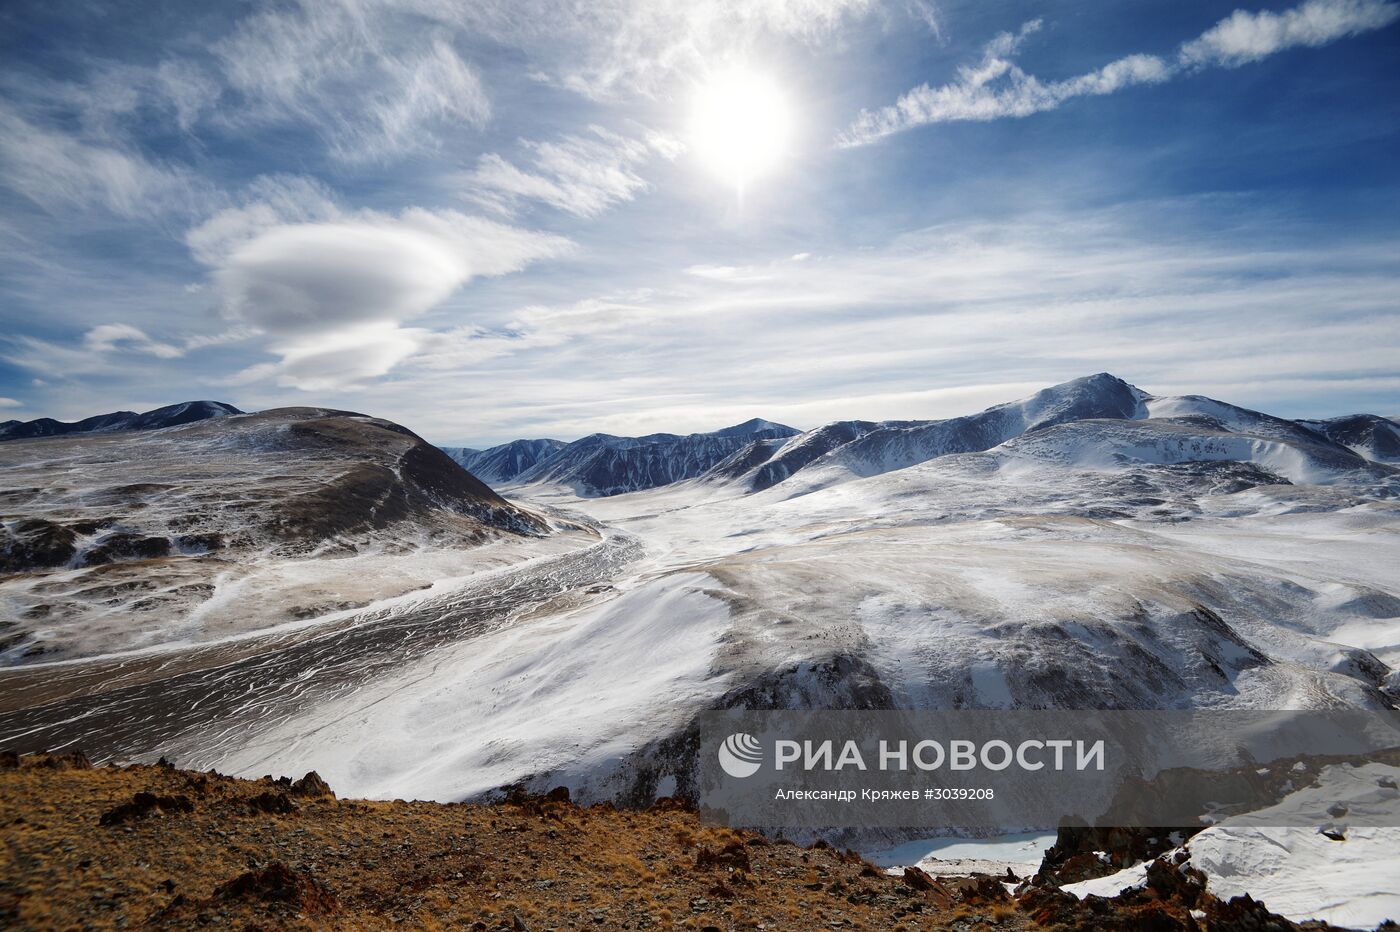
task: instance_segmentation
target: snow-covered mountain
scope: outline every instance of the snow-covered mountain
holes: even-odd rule
[[[47,417],[25,422],[14,420],[0,422],[0,441],[46,437],[80,433],[162,429],[206,419],[243,413],[238,409],[226,403],[211,401],[190,401],[167,406],[142,413],[123,411],[94,416],[75,422],[61,422]]]
[[[549,485],[563,487],[582,497],[601,497],[642,490],[697,477],[736,452],[754,443],[789,437],[799,433],[793,428],[756,418],[740,424],[712,432],[681,435],[661,433],[637,437],[622,437],[598,433],[567,444],[514,478],[517,485]]]
[[[1200,396],[1156,397],[1106,372],[1051,387],[1020,401],[998,405],[977,414],[936,421],[868,422],[838,421],[780,443],[753,444],[712,469],[704,480],[738,486],[753,493],[781,483],[794,494],[838,482],[892,472],[945,456],[1001,449],[1005,454],[1057,459],[1083,466],[1114,461],[1164,464],[1206,461],[1248,462],[1289,481],[1317,482],[1336,471],[1374,472],[1370,461],[1384,463],[1400,444],[1389,420],[1361,416],[1328,422],[1290,421]]]
[[[1306,420],[1297,422],[1358,454],[1374,462],[1400,464],[1400,424],[1393,419],[1367,414],[1359,414],[1323,420]]]
[[[493,487],[511,482],[518,476],[554,454],[566,445],[563,441],[551,439],[522,439],[480,450],[462,447],[443,447],[444,452],[466,470]]]
[[[488,545],[432,557],[412,536],[444,518],[433,508],[386,527],[320,536],[320,550],[240,576],[265,556],[256,547],[228,548],[216,574],[208,555],[87,567],[63,566],[0,581],[0,644],[13,637],[14,671],[0,670],[0,700],[40,689],[44,656],[83,658],[110,646],[161,645],[199,674],[174,683],[199,709],[175,716],[160,665],[129,661],[120,682],[156,682],[89,699],[81,676],[43,679],[45,705],[13,713],[10,733],[27,742],[94,742],[121,756],[169,754],[182,763],[244,774],[317,771],[353,795],[463,799],[521,781],[535,790],[566,784],[577,799],[641,803],[694,788],[697,714],[711,708],[1397,709],[1400,693],[1400,467],[1383,460],[1394,422],[1364,417],[1299,423],[1199,396],[1157,396],[1102,373],[968,416],[937,421],[837,422],[802,434],[763,421],[695,436],[591,437],[565,446],[518,477],[509,490],[530,510],[576,521],[585,530],[530,540],[561,543],[545,557],[487,531]],[[145,530],[147,520],[275,519],[309,496],[321,518],[379,516],[406,436],[384,427],[352,455],[368,464],[363,475],[326,445],[299,438],[293,463],[332,462],[333,490],[310,464],[297,496],[279,499],[286,428],[259,433],[260,471],[235,484],[218,478],[247,448],[221,432],[242,417],[182,429],[10,444],[0,457],[24,455],[0,501],[8,531],[41,514],[78,534],[114,532],[63,510],[122,501],[122,523]],[[241,663],[223,663],[228,628],[291,613],[309,618],[305,642],[264,644]],[[195,476],[218,479],[222,505],[202,498]],[[98,445],[120,441],[126,464],[116,471]],[[391,598],[370,604],[391,566],[397,575]],[[208,656],[175,652],[182,641],[217,645]],[[487,573],[461,567],[498,555]],[[145,468],[170,456],[172,473]]]
[[[0,445],[0,664],[180,639],[200,628],[206,638],[298,619],[419,588],[462,568],[481,544],[544,536],[551,529],[544,519],[503,499],[439,451],[400,425],[348,412],[314,408],[288,408],[198,420],[166,429],[86,432]],[[438,552],[451,554],[446,572],[434,562]],[[410,556],[422,567],[405,569]]]

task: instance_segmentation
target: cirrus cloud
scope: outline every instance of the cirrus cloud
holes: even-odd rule
[[[1041,20],[1028,21],[1017,33],[1001,33],[985,46],[980,64],[960,67],[955,81],[936,87],[925,84],[906,92],[894,104],[862,112],[837,139],[838,145],[847,148],[869,144],[889,135],[918,126],[955,121],[983,121],[1023,117],[1055,109],[1072,98],[1109,94],[1135,85],[1163,83],[1184,72],[1207,67],[1238,67],[1292,47],[1325,45],[1335,40],[1386,27],[1400,18],[1400,6],[1388,0],[1311,0],[1281,13],[1236,11],[1196,38],[1181,45],[1172,59],[1135,53],[1116,60],[1096,70],[1059,81],[1044,81],[1022,70],[1012,59],[1025,39],[1040,29]]]
[[[635,170],[655,154],[672,160],[682,145],[667,135],[651,132],[645,140],[633,139],[593,125],[585,135],[569,135],[552,142],[522,141],[522,146],[529,151],[533,168],[524,170],[495,153],[483,154],[474,170],[460,177],[468,198],[502,214],[512,214],[521,200],[534,200],[580,217],[596,217],[617,202],[629,201],[649,185]]]

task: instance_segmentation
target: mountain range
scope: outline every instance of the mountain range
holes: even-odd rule
[[[79,433],[95,433],[140,430],[153,430],[182,425],[205,419],[244,413],[234,406],[221,402],[202,400],[185,402],[162,407],[142,413],[119,411],[89,417],[76,422],[63,422],[48,418],[41,418],[25,422],[16,420],[0,422],[0,441],[58,436]]]
[[[484,481],[518,486],[549,485],[567,488],[581,497],[602,497],[643,490],[697,477],[727,458],[754,443],[787,438],[800,433],[794,428],[757,418],[717,431],[684,435],[658,433],[637,437],[626,437],[595,433],[570,443],[554,440],[520,440],[479,451],[462,448],[444,448],[448,454]]]
[[[462,447],[446,447],[442,448],[454,461],[486,483],[493,485],[510,483],[518,476],[566,446],[564,441],[549,439],[518,440],[481,450]]]
[[[1371,414],[1296,421],[1197,395],[1158,395],[1101,372],[965,416],[935,420],[837,421],[805,431],[758,419],[709,433],[523,441],[450,457],[401,425],[351,412],[298,408],[216,417],[159,430],[105,428],[0,445],[0,748],[81,747],[101,759],[171,760],[246,776],[314,770],[354,796],[457,800],[565,786],[575,800],[644,805],[697,792],[699,715],[711,709],[1355,709],[1393,712],[1400,704],[1400,424]],[[1370,847],[1357,825],[1340,842],[1308,826],[1279,844],[1240,842],[1225,871],[1263,851],[1376,851],[1373,875],[1394,876],[1396,845]],[[1305,857],[1285,865],[1296,881],[1330,860]],[[897,843],[903,835],[830,838],[843,844]]]
[[[273,758],[287,769],[317,769],[363,794],[461,800],[516,783],[569,786],[578,798],[641,803],[694,790],[696,716],[706,709],[1283,709],[1400,707],[1400,468],[1394,460],[1396,422],[1371,415],[1299,422],[1196,395],[1158,395],[1101,372],[960,418],[834,422],[805,432],[760,419],[711,433],[610,436],[476,452],[503,474],[505,500],[401,426],[346,412],[292,409],[208,420],[167,430],[94,433],[2,445],[4,527],[28,565],[0,580],[0,596],[16,618],[1,631],[14,681],[55,700],[11,715],[12,733],[33,744],[77,742],[121,756],[167,749],[196,764],[258,775]],[[191,674],[113,687],[119,698],[44,679],[48,660],[92,661],[121,652],[180,651],[199,646]],[[275,650],[262,642],[289,624],[306,626],[306,641]],[[38,562],[31,544],[69,544]]]
[[[1005,446],[1007,454],[1081,460],[1103,458],[1157,463],[1214,462],[1252,463],[1283,479],[1302,481],[1327,470],[1381,471],[1400,462],[1400,424],[1376,415],[1353,415],[1324,420],[1287,420],[1197,395],[1156,397],[1106,372],[1055,385],[1020,401],[997,405],[975,414],[939,420],[836,421],[805,432],[759,418],[712,433],[631,437],[594,434],[568,444],[555,440],[515,441],[479,452],[447,447],[448,454],[491,485],[558,487],[584,498],[612,496],[692,480],[756,493],[781,484],[795,492],[846,479],[880,475],[950,455],[978,453]],[[1073,427],[1085,421],[1098,426]]]

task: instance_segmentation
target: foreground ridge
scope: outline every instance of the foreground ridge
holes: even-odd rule
[[[19,756],[0,753],[0,925],[26,929],[147,925],[166,929],[211,924],[236,928],[382,928],[405,923],[419,928],[522,929],[566,928],[825,929],[1296,929],[1246,896],[1224,903],[1205,893],[1197,876],[1164,857],[1148,866],[1146,886],[1114,899],[1078,899],[1053,887],[1024,884],[1012,893],[998,877],[935,879],[913,867],[896,877],[822,843],[809,849],[746,832],[702,825],[695,813],[668,798],[645,810],[576,806],[563,788],[544,795],[513,794],[492,805],[338,799],[319,776],[253,780],[176,769],[167,763],[93,769],[81,754]]]

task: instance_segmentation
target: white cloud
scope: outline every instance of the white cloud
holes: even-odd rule
[[[1236,11],[1199,37],[1182,45],[1171,60],[1145,54],[1128,55],[1089,73],[1058,81],[1044,81],[1023,71],[1011,60],[1026,37],[1040,29],[1041,20],[1030,21],[1017,33],[1001,33],[985,47],[980,64],[960,68],[955,81],[939,86],[922,85],[904,94],[893,105],[861,112],[851,126],[838,137],[838,144],[847,147],[868,144],[893,133],[932,123],[1017,118],[1055,109],[1068,100],[1083,96],[1109,94],[1134,85],[1162,83],[1185,70],[1209,66],[1235,67],[1295,46],[1320,46],[1334,40],[1384,27],[1400,18],[1400,7],[1389,0],[1310,0],[1284,13]]]
[[[1233,67],[1256,61],[1287,48],[1302,46],[1317,47],[1339,39],[1382,28],[1400,18],[1400,7],[1387,0],[1309,0],[1298,7],[1278,13],[1263,11],[1254,13],[1238,10],[1199,37],[1181,46],[1180,57],[1185,64]]]
[[[939,417],[972,411],[986,403],[953,390],[1008,382],[1043,384],[1106,369],[1155,390],[1217,385],[1217,396],[1270,410],[1283,397],[1286,412],[1336,373],[1348,373],[1360,390],[1379,393],[1396,384],[1392,360],[1400,348],[1393,297],[1400,253],[1393,241],[1280,248],[1264,221],[1251,229],[1245,215],[1231,235],[1142,236],[1183,204],[1165,204],[1124,212],[1025,214],[1014,224],[960,224],[926,230],[871,247],[791,263],[786,252],[707,277],[682,268],[647,293],[599,297],[487,314],[470,330],[434,336],[373,390],[376,413],[400,417],[436,438],[485,441],[528,435],[575,437],[594,430],[634,433],[651,426],[670,430],[712,429],[756,414],[805,427],[840,418]],[[416,399],[450,394],[494,399],[489,408],[424,410]],[[997,402],[1026,392],[998,390]]]
[[[683,270],[686,274],[694,277],[716,281],[744,282],[765,280],[768,276],[759,268],[722,265],[707,265],[701,264],[687,267]]]
[[[512,214],[521,200],[534,200],[578,216],[594,217],[618,202],[628,201],[649,185],[635,171],[656,152],[672,158],[676,144],[668,136],[652,133],[644,143],[591,125],[588,135],[567,135],[553,142],[522,141],[530,155],[531,167],[525,171],[494,152],[481,157],[475,169],[460,178],[469,198],[501,213]]]
[[[720,57],[753,54],[766,39],[785,38],[814,44],[839,35],[843,25],[878,8],[874,0],[593,0],[587,3],[561,4],[553,0],[485,0],[463,5],[425,3],[441,15],[455,15],[464,27],[525,51],[532,59],[539,77],[595,99],[637,93],[656,97],[679,77],[694,77]]]
[[[0,408],[16,408],[23,407],[23,402],[13,398],[7,397],[0,397]]]
[[[40,126],[12,108],[0,102],[0,182],[50,212],[103,210],[124,218],[143,219],[196,215],[220,200],[213,186],[186,168],[154,162],[137,153],[106,142],[87,141],[65,131]]]
[[[257,364],[236,374],[228,382],[243,385],[267,381],[280,386],[320,392],[341,389],[386,375],[397,365],[420,349],[428,331],[399,327],[391,322],[367,324],[278,342],[274,348],[281,358],[278,362]]]
[[[571,248],[568,240],[450,211],[406,210],[397,215],[368,211],[344,212],[323,196],[323,191],[283,180],[267,187],[270,200],[249,202],[216,216],[189,235],[194,254],[215,269],[213,275],[227,318],[264,336],[280,362],[250,367],[237,378],[244,383],[265,379],[307,390],[322,390],[384,375],[425,343],[428,331],[401,326],[431,310],[472,278],[508,274],[540,259],[559,255]]]
[[[489,99],[475,70],[458,55],[447,31],[433,25],[449,14],[430,3],[395,3],[364,0],[299,0],[286,7],[266,9],[241,21],[232,34],[214,45],[226,84],[240,95],[245,107],[229,115],[230,122],[296,120],[318,129],[333,155],[348,162],[377,161],[435,144],[437,127],[454,123],[481,126],[491,114]]]
[[[153,340],[145,332],[129,324],[109,323],[90,328],[84,336],[84,346],[90,351],[102,353],[125,350],[152,355],[164,359],[178,358],[184,354],[184,350],[179,347]]]
[[[334,193],[319,180],[303,176],[275,175],[256,178],[244,192],[239,205],[222,210],[186,232],[184,240],[196,259],[207,266],[218,266],[237,248],[267,229],[289,223],[307,223],[334,219],[341,215],[342,210]]]

